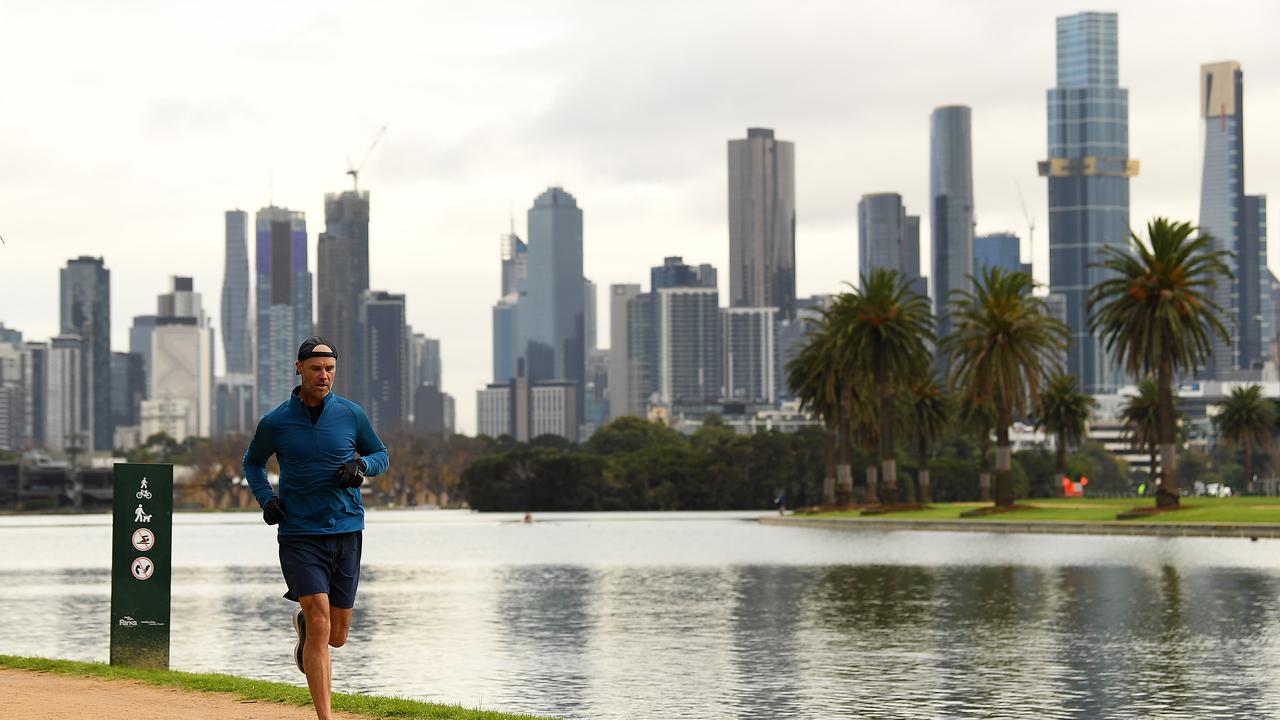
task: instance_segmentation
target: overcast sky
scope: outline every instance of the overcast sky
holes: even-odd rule
[[[1131,186],[1134,226],[1160,214],[1194,221],[1198,213],[1201,131],[1197,102],[1199,63],[1236,58],[1245,70],[1247,192],[1280,193],[1280,3],[1127,2],[1104,6],[1074,2],[746,2],[316,2],[0,2],[0,235],[0,321],[40,340],[58,332],[58,269],[74,255],[103,255],[112,275],[112,347],[125,351],[132,316],[152,313],[170,274],[192,275],[216,326],[223,268],[223,210],[276,204],[307,212],[312,272],[317,234],[323,230],[323,194],[348,188],[346,158],[359,159],[381,125],[389,129],[360,176],[371,194],[371,285],[405,294],[413,329],[442,339],[445,389],[456,397],[459,429],[475,429],[475,391],[490,379],[490,308],[499,290],[498,238],[512,215],[523,237],[527,206],[549,184],[566,187],[584,209],[585,273],[600,286],[600,344],[608,343],[608,284],[642,282],[666,254],[714,264],[727,279],[726,141],[761,125],[796,143],[798,293],[830,293],[857,276],[856,203],[864,192],[897,191],[922,219],[922,258],[928,269],[928,117],[939,104],[972,106],[978,232],[1015,230],[1040,280],[1047,280],[1046,186],[1034,163],[1046,155],[1045,90],[1054,84],[1054,17],[1083,10],[1119,11],[1121,85],[1129,89],[1131,154],[1143,167]],[[1019,186],[1038,228],[1032,248],[1018,197]]]

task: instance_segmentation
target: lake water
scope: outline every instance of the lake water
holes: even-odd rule
[[[364,566],[350,642],[334,654],[335,690],[392,694],[564,718],[1268,718],[1280,716],[1280,541],[999,535],[910,532],[861,533],[761,526],[754,513],[544,514],[527,526],[515,515],[371,510],[365,537]],[[175,519],[171,666],[304,684],[292,661],[291,603],[283,599],[273,531],[255,515],[178,514]],[[106,516],[0,516],[0,653],[105,661],[108,655],[110,519]]]

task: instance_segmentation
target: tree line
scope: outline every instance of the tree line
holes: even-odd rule
[[[970,277],[972,289],[953,291],[942,314],[949,331],[936,339],[928,299],[911,291],[909,280],[896,270],[878,269],[835,299],[815,323],[804,345],[787,366],[788,382],[806,408],[823,419],[826,429],[823,504],[897,504],[901,501],[895,444],[900,438],[915,449],[917,458],[916,497],[924,503],[933,498],[929,459],[948,423],[956,422],[977,430],[981,497],[1008,509],[1017,494],[1009,430],[1015,419],[1025,419],[1057,437],[1053,490],[1066,469],[1068,448],[1082,440],[1094,402],[1062,368],[1069,341],[1067,325],[1050,315],[1044,299],[1031,294],[1035,283],[1028,274],[995,267]],[[1127,374],[1151,391],[1146,416],[1129,424],[1132,441],[1151,449],[1159,508],[1177,507],[1181,493],[1177,475],[1177,420],[1172,385],[1174,377],[1193,373],[1211,358],[1213,336],[1230,341],[1211,293],[1219,277],[1230,277],[1225,252],[1211,250],[1212,239],[1187,223],[1157,218],[1148,224],[1146,241],[1131,232],[1126,247],[1104,246],[1095,265],[1103,278],[1088,291],[1088,327]],[[852,456],[858,447],[878,458],[865,467],[865,482],[855,498]],[[994,496],[988,451],[992,433],[995,441]]]

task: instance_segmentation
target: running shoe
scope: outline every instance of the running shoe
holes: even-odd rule
[[[293,618],[293,626],[298,637],[294,650],[295,663],[299,671],[305,674],[303,659],[303,654],[306,637],[306,631],[304,614],[300,608]]]

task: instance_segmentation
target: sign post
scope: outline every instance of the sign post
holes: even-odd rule
[[[172,465],[118,463],[114,465],[113,505],[110,664],[149,668],[167,669],[169,664],[172,536],[173,480]]]

